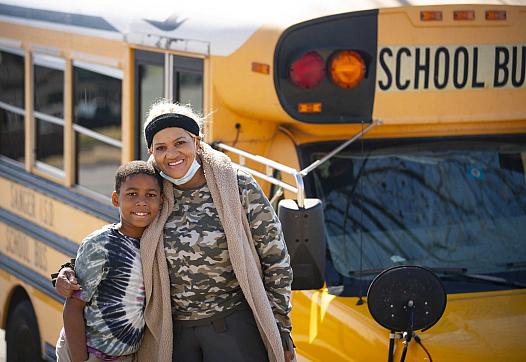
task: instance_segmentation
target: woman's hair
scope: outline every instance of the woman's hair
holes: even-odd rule
[[[148,113],[146,121],[144,125],[143,132],[147,125],[156,117],[164,114],[171,113],[175,113],[180,114],[185,116],[194,119],[199,127],[199,135],[201,138],[204,136],[203,131],[203,127],[205,118],[199,114],[195,112],[189,104],[184,105],[177,103],[172,103],[165,99],[161,99],[152,105]]]

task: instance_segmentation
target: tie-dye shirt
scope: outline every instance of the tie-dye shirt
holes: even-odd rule
[[[144,312],[145,294],[139,248],[140,240],[124,235],[117,230],[116,225],[107,225],[86,237],[82,242],[77,253],[75,269],[82,291],[76,296],[87,303],[84,309],[86,328],[87,345],[111,356],[119,356],[135,353],[139,348],[144,333]]]

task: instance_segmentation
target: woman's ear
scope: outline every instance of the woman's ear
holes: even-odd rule
[[[195,142],[196,150],[199,150],[197,151],[201,150],[202,146],[201,148],[201,137],[195,137]]]
[[[118,193],[115,191],[113,191],[112,194],[112,202],[113,206],[118,207],[119,207]]]

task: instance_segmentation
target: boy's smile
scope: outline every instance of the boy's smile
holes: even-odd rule
[[[119,193],[113,191],[112,198],[113,205],[120,208],[121,227],[120,231],[125,235],[133,237],[140,238],[144,230],[153,220],[156,216],[161,206],[161,193],[159,183],[155,177],[144,174],[135,174],[127,177],[121,186]]]

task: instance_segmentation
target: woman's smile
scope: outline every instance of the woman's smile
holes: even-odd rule
[[[168,162],[168,167],[174,170],[174,171],[179,170],[182,168],[186,171],[185,167],[186,163],[184,159],[181,159],[177,161],[172,161]]]

